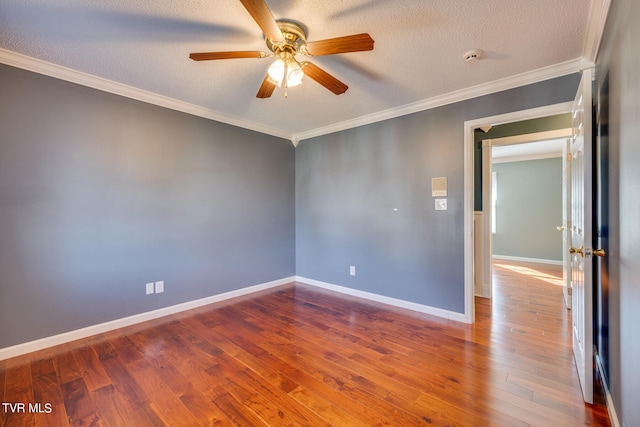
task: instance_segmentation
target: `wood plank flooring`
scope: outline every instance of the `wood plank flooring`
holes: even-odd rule
[[[212,305],[0,362],[0,401],[7,403],[0,410],[0,426],[289,426],[401,426],[418,425],[441,426],[547,426],[610,425],[600,395],[595,405],[586,405],[582,401],[570,345],[569,313],[563,306],[557,267],[495,262],[495,299],[477,299],[476,324],[466,325],[342,295],[300,284],[293,284]]]

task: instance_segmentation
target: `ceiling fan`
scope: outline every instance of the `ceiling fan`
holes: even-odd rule
[[[268,72],[257,93],[257,98],[267,98],[271,96],[276,86],[285,88],[285,96],[287,96],[286,89],[301,84],[303,76],[308,76],[338,96],[346,91],[348,86],[317,66],[307,61],[300,62],[296,59],[296,55],[311,56],[316,56],[373,50],[374,40],[366,33],[352,35],[312,42],[306,42],[307,33],[303,25],[293,20],[283,19],[276,21],[264,0],[239,0],[251,15],[265,35],[266,44],[271,53],[260,51],[233,51],[192,53],[188,56],[194,61],[246,58],[258,58],[277,57],[276,61],[269,67]]]

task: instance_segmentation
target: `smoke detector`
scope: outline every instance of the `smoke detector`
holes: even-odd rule
[[[478,49],[474,49],[465,53],[463,56],[466,62],[469,62],[482,58],[483,52],[483,51]]]

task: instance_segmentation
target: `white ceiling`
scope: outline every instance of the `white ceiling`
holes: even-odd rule
[[[238,0],[114,0],[97,2],[93,0],[1,0],[0,5],[0,62],[20,67],[293,140],[300,139],[390,117],[473,96],[574,72],[593,62],[603,20],[602,0],[357,0],[321,1],[265,0],[275,18],[291,18],[307,25],[309,41],[367,32],[375,39],[374,51],[315,57],[310,60],[348,85],[350,90],[338,97],[307,77],[300,87],[291,88],[287,99],[280,88],[267,100],[255,96],[270,63],[270,59],[242,59],[196,62],[187,58],[190,52],[236,50],[266,50],[261,30]],[[462,56],[470,49],[482,49],[483,59],[466,63]]]

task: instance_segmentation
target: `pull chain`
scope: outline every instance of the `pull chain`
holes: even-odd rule
[[[284,81],[284,85],[285,93],[284,91],[285,98],[288,98],[288,92],[287,94],[288,86],[288,78],[287,80],[288,72],[288,61],[285,62],[284,71],[284,75],[283,77]]]

